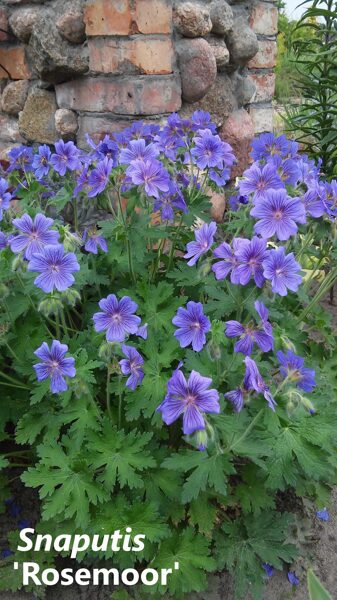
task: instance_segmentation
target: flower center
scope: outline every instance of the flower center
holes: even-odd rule
[[[54,264],[52,266],[51,264],[51,269],[54,273],[58,273],[59,271],[60,270],[58,265]]]
[[[279,275],[283,275],[284,272],[282,268],[278,268],[280,269],[276,269],[275,274],[279,276]]]
[[[186,399],[186,404],[190,405],[195,403],[196,399],[194,395],[190,393],[188,393],[185,399]]]
[[[201,327],[201,326],[200,322],[194,322],[191,324],[191,328],[194,329],[198,329],[198,331]]]
[[[53,362],[52,360],[51,367],[54,370],[58,368],[59,366],[58,362],[54,360]]]
[[[118,313],[114,313],[112,316],[112,321],[117,324],[120,324],[122,322],[122,318],[120,314]]]
[[[282,218],[283,214],[280,210],[274,212],[274,217],[276,220],[280,220]]]

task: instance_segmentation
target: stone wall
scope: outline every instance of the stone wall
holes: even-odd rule
[[[273,95],[277,24],[277,9],[271,0],[193,0],[0,0],[0,82],[1,102],[0,125],[0,147],[4,148],[14,143],[39,142],[52,143],[60,137],[77,140],[80,146],[85,146],[85,132],[96,138],[107,132],[119,130],[135,118],[145,118],[152,121],[174,111],[187,115],[197,108],[209,110],[224,135],[242,150],[255,132],[270,130],[272,126],[271,100]]]

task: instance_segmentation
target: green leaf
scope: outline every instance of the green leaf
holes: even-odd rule
[[[62,513],[66,519],[74,518],[77,526],[81,528],[86,527],[89,521],[89,510],[90,506],[106,501],[109,496],[102,486],[94,481],[92,470],[82,454],[75,449],[73,443],[68,438],[64,437],[61,444],[54,441],[47,444],[38,446],[37,451],[40,461],[36,466],[30,468],[22,474],[21,479],[27,486],[39,488],[40,499],[44,500],[42,513],[44,519],[50,519]]]
[[[50,382],[48,378],[47,380],[45,380],[40,383],[36,383],[34,389],[31,393],[31,404],[32,406],[38,403],[49,393],[50,393]]]
[[[108,420],[105,420],[101,433],[91,432],[88,435],[88,447],[90,458],[90,465],[95,470],[100,469],[101,473],[98,475],[98,479],[108,490],[112,490],[116,483],[118,482],[121,488],[127,487],[131,488],[141,488],[145,485],[141,474],[148,468],[156,466],[156,463],[154,459],[146,448],[152,437],[152,433],[144,433],[142,434],[135,430],[127,433],[112,426]]]
[[[307,579],[309,595],[311,600],[332,600],[332,598],[328,591],[324,588],[312,569],[309,569],[307,573]]]
[[[171,568],[173,572],[168,577],[168,586],[158,586],[157,592],[163,595],[167,591],[172,595],[175,600],[182,600],[185,593],[192,591],[199,592],[203,591],[207,585],[206,572],[210,572],[215,570],[216,566],[215,560],[210,556],[210,542],[199,534],[195,534],[192,528],[188,528],[183,531],[175,533],[168,539],[161,543],[158,553],[152,561],[152,566],[156,569]],[[176,563],[178,564],[180,568],[176,569]]]
[[[184,453],[176,454],[164,460],[162,467],[187,473],[191,472],[188,476],[183,487],[182,496],[182,502],[186,503],[198,497],[200,492],[213,488],[219,494],[226,495],[227,491],[227,475],[235,473],[235,470],[228,457],[223,454],[217,454],[210,456],[203,452],[187,450]]]

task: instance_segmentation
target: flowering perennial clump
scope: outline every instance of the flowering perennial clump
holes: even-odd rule
[[[139,122],[96,143],[87,135],[87,151],[60,139],[53,148],[15,147],[10,152],[0,180],[0,387],[4,408],[0,417],[2,439],[23,445],[21,478],[26,486],[40,489],[43,528],[93,533],[129,526],[147,536],[148,545],[139,556],[128,554],[128,564],[140,562],[173,569],[166,589],[153,585],[145,590],[156,597],[165,592],[179,600],[188,592],[206,588],[206,572],[227,568],[234,574],[238,598],[249,591],[259,599],[264,578],[286,564],[290,583],[296,584],[296,543],[288,543],[291,514],[277,511],[289,489],[318,515],[317,508],[328,504],[327,488],[337,473],[334,441],[336,428],[334,343],[329,318],[319,303],[337,278],[335,249],[337,182],[327,182],[317,166],[284,136],[263,134],[253,142],[252,164],[235,183],[230,177],[235,158],[231,145],[221,139],[207,112],[197,111],[188,120],[172,114],[162,127]],[[210,200],[214,191],[230,198],[222,224],[211,218]],[[125,564],[121,553],[112,557],[102,550],[98,558]],[[14,455],[3,453],[2,466],[11,467]],[[174,563],[180,561],[180,571],[175,574]],[[321,337],[314,336],[319,323]]]

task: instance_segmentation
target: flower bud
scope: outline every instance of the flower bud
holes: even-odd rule
[[[75,251],[80,247],[82,246],[82,240],[80,236],[76,233],[71,232],[69,228],[69,226],[67,226],[63,228],[63,245],[65,249],[66,252],[71,252]]]
[[[282,334],[279,337],[280,340],[282,344],[285,348],[290,350],[294,353],[296,353],[296,348],[294,344],[292,342],[286,335]]]
[[[206,431],[207,430],[200,430],[195,433],[195,437],[194,440],[197,446],[198,450],[203,451],[205,451],[207,447],[208,443],[208,435]]]
[[[48,316],[59,314],[63,309],[63,305],[61,300],[57,297],[51,297],[45,299],[41,301],[38,307],[38,311],[42,313],[45,317],[50,317]]]
[[[74,307],[81,299],[81,297],[79,292],[73,288],[69,288],[63,292],[60,296],[61,300],[65,300],[63,301],[72,307]]]
[[[99,357],[107,363],[111,363],[112,360],[119,346],[119,345],[114,342],[103,341],[98,350],[98,353]]]
[[[26,270],[27,263],[22,257],[22,255],[18,254],[13,259],[11,268],[13,272],[25,272]]]
[[[220,360],[221,356],[221,349],[219,345],[213,340],[211,340],[207,345],[206,347],[209,357],[212,361]]]
[[[10,291],[8,287],[3,283],[1,283],[0,286],[0,298],[5,298],[9,295]]]
[[[211,258],[209,258],[205,260],[199,268],[197,272],[197,278],[200,280],[204,279],[210,272],[211,270]]]

